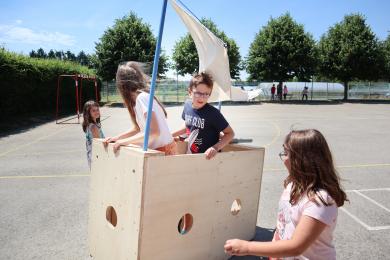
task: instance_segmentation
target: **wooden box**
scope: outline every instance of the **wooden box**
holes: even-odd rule
[[[197,260],[218,259],[227,259],[223,246],[226,240],[233,238],[250,239],[254,236],[257,218],[264,157],[264,148],[256,148],[237,145],[229,145],[212,160],[206,160],[204,154],[181,154],[173,156],[166,156],[161,152],[150,150],[146,152],[134,147],[122,147],[117,154],[113,153],[111,143],[108,148],[104,148],[101,140],[94,140],[90,189],[89,224],[89,246],[90,254],[94,259],[103,260],[139,259],[144,260],[179,260],[192,259]],[[179,151],[186,152],[186,143],[179,143]],[[183,221],[182,217],[186,214],[186,229],[182,228]]]

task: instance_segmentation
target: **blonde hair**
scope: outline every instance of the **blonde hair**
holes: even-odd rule
[[[142,91],[149,93],[149,88],[148,84],[149,80],[148,76],[143,72],[138,62],[130,61],[126,62],[119,63],[116,75],[116,85],[122,97],[131,117],[131,119],[136,128],[140,129],[136,121],[136,115],[134,110],[136,99],[136,93],[140,93]],[[167,113],[164,107],[158,99],[154,97],[158,104],[160,105],[164,112],[165,116],[167,116]]]

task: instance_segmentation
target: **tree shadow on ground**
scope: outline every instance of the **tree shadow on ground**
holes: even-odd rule
[[[34,113],[26,115],[11,117],[0,118],[0,138],[29,131],[30,130],[40,126],[51,122],[55,123],[55,115],[52,113]],[[73,115],[75,112],[70,112],[65,114],[58,118],[58,124],[78,124],[78,120],[81,124],[82,120],[82,115],[80,115],[80,120],[77,119],[77,115]]]
[[[263,242],[272,241],[273,236],[274,232],[274,229],[269,229],[260,227],[256,227],[256,232],[255,236],[252,240],[252,241],[256,241]],[[231,260],[265,260],[269,258],[267,257],[247,256],[234,256],[228,259]]]

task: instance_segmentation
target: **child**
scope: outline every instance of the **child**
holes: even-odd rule
[[[284,100],[286,100],[288,92],[288,89],[286,85],[284,85],[283,92],[283,96]]]
[[[333,233],[336,225],[338,210],[347,200],[346,194],[340,186],[340,181],[335,169],[329,147],[323,135],[318,130],[310,129],[309,130],[293,131],[288,134],[283,145],[283,151],[279,154],[287,169],[289,174],[284,183],[284,190],[280,199],[276,230],[272,242],[252,242],[235,239],[226,241],[224,248],[227,253],[233,255],[250,255],[267,256],[275,258],[292,259],[336,259],[336,252],[332,243]]]
[[[306,99],[307,101],[308,99],[308,91],[309,93],[308,88],[306,85],[302,91],[302,100]]]
[[[128,110],[132,121],[134,125],[134,129],[131,130],[114,137],[109,137],[104,140],[104,144],[106,145],[110,142],[115,142],[113,149],[115,153],[121,146],[132,144],[140,146],[143,144],[144,138],[144,133],[148,109],[149,97],[150,97],[147,84],[147,77],[142,71],[136,62],[123,62],[118,67],[116,75],[116,84],[122,96],[124,103]],[[176,154],[176,145],[170,133],[166,119],[167,114],[161,103],[155,97],[154,99],[150,125],[149,148],[159,150],[163,152],[167,155],[171,155]]]
[[[207,101],[212,92],[213,84],[212,77],[208,74],[203,72],[199,74],[194,75],[190,82],[188,90],[191,99],[185,103],[182,115],[182,118],[185,122],[185,126],[172,134],[174,137],[182,135],[186,133],[188,136],[188,153],[205,153],[207,159],[211,159],[234,138],[234,132],[219,110],[207,103]],[[220,135],[221,131],[224,134],[220,140]]]
[[[86,134],[86,142],[87,158],[89,167],[91,170],[92,142],[93,138],[104,138],[104,135],[102,129],[101,130],[100,115],[99,104],[93,100],[89,100],[91,101],[87,101],[84,105],[83,112],[83,121],[82,126],[83,130]]]

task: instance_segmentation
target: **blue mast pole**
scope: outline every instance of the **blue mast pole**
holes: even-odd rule
[[[143,151],[147,151],[148,147],[150,128],[151,115],[152,111],[154,95],[157,75],[158,73],[158,67],[161,47],[161,43],[163,32],[166,12],[167,2],[167,0],[163,0],[163,4],[161,17],[159,30],[159,34],[156,46],[153,67],[152,80],[151,84],[150,95],[148,106],[148,110],[146,124],[145,129],[144,138]]]

